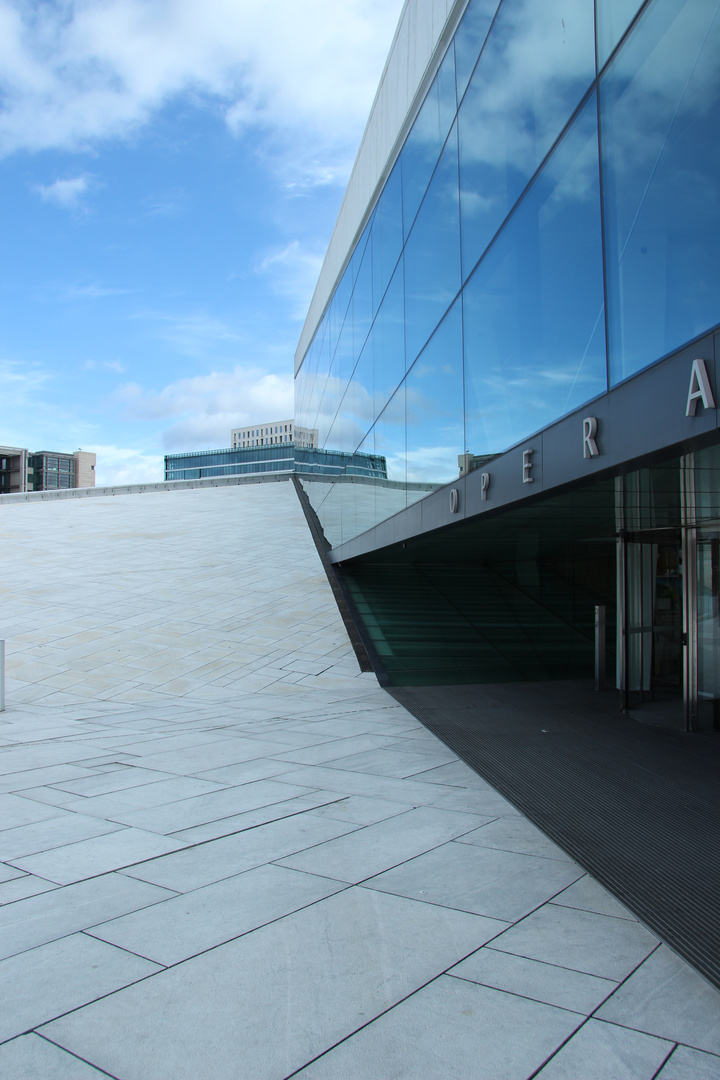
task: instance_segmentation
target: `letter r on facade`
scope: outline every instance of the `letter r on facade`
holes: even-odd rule
[[[595,436],[597,435],[598,423],[596,417],[588,417],[583,420],[583,457],[586,459],[599,455],[599,452]]]

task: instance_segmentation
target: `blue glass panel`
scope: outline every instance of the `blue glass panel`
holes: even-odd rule
[[[498,6],[498,0],[471,0],[458,28],[454,39],[457,89],[457,100],[461,101],[485,41],[489,29]]]
[[[403,148],[400,158],[402,174],[402,195],[404,234],[408,235],[426,190],[456,112],[455,99],[454,58],[452,48],[448,53],[431,87]]]
[[[372,216],[364,229],[351,257],[348,269],[350,273],[353,285],[358,274],[368,244],[372,222]]]
[[[368,342],[360,357],[340,403],[330,435],[329,447],[347,452],[354,452],[371,426],[373,418],[373,366],[372,343]]]
[[[373,419],[380,413],[402,381],[405,374],[405,334],[403,266],[401,261],[394,275],[386,294],[373,328],[372,338],[374,365],[374,402]]]
[[[373,313],[372,300],[372,270],[371,245],[367,244],[366,252],[359,269],[353,292],[352,306],[353,347],[355,357],[358,357],[363,347],[371,326]]]
[[[355,360],[352,347],[352,325],[347,321],[341,334],[329,374],[319,398],[319,420],[312,426],[319,427],[319,445],[323,447],[336,448],[330,441],[330,428],[334,422],[354,366]]]
[[[675,0],[656,0],[645,11],[601,79],[601,120],[605,214],[610,375],[612,383],[622,380],[720,322],[720,21],[718,0],[696,0],[681,5]]]
[[[593,95],[549,160],[464,289],[465,390],[467,451],[477,454],[498,453],[605,390],[606,382],[596,101]]]
[[[558,0],[504,0],[501,6],[459,112],[461,214],[463,279],[467,278],[587,90],[595,74],[593,0],[576,0],[572,5]]]
[[[436,77],[438,88],[438,128],[441,146],[456,117],[458,101],[456,91],[455,55],[451,47],[444,58]]]
[[[464,450],[462,320],[461,301],[458,300],[446,317],[414,364],[406,380],[407,443],[407,476],[409,484],[440,484],[448,482],[458,476],[458,456]]]
[[[642,0],[597,0],[596,9],[597,41],[597,51],[598,69],[602,68],[642,4]]]
[[[457,134],[454,126],[406,245],[404,254],[405,274],[406,361],[408,366],[412,363],[455,298],[460,286],[460,250],[458,193]]]
[[[376,421],[375,428],[375,453],[386,458],[387,476],[394,488],[393,503],[394,513],[405,505],[406,461],[405,385],[403,383]]]
[[[390,175],[376,208],[371,235],[372,253],[372,282],[373,314],[377,311],[401,253],[403,241],[402,218],[402,197],[400,167],[398,163]]]
[[[333,340],[333,351],[345,321],[350,300],[352,286],[350,269],[348,268],[343,275],[337,287],[330,306],[331,316],[330,328]]]

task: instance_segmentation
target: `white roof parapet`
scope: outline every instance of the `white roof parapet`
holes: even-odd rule
[[[355,242],[366,223],[381,189],[395,161],[443,52],[470,0],[406,0],[331,238],[295,355],[295,374],[299,368],[337,282],[346,266]]]

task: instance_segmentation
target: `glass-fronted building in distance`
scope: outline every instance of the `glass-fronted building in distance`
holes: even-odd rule
[[[349,454],[338,451],[320,450],[285,442],[281,445],[267,445],[242,449],[230,448],[164,455],[165,481],[194,480],[225,476],[261,474],[272,472],[319,474],[335,478],[352,477],[361,481],[384,479],[387,475],[386,464],[382,456],[359,453]]]
[[[623,707],[689,730],[720,728],[720,435],[717,415],[720,304],[720,3],[709,0],[407,0],[296,353],[296,422],[319,431],[320,449],[385,457],[388,477],[357,485],[347,476],[302,480],[375,651],[380,674],[396,685],[593,677],[596,606],[605,610],[608,678],[619,685]]]

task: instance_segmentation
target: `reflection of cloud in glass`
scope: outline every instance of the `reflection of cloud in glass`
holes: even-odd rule
[[[461,205],[463,236],[463,272],[468,274],[577,105],[594,77],[594,48],[593,5],[588,3],[568,5],[565,0],[546,0],[542,5],[529,0],[505,0],[496,18],[459,113]]]
[[[467,450],[474,453],[497,453],[606,389],[596,105],[592,96],[466,285],[464,292]]]
[[[407,482],[432,483],[442,484],[449,481],[458,475],[458,453],[457,446],[427,446],[408,452],[407,457]]]
[[[720,267],[717,256],[720,233],[720,72],[720,5],[716,2],[678,4],[669,0],[656,0],[645,11],[601,79],[602,138],[608,280],[608,314],[611,380],[622,379],[711,328],[720,318]]]

